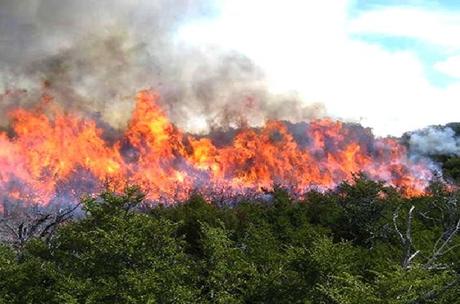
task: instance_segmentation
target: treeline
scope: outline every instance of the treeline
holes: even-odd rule
[[[186,203],[168,207],[147,207],[143,204],[144,196],[137,188],[128,188],[122,195],[104,191],[98,198],[83,199],[81,207],[84,214],[77,219],[68,212],[30,216],[22,219],[3,219],[1,226],[3,244],[0,248],[0,303],[283,303],[460,303],[460,191],[448,191],[440,184],[433,184],[428,195],[415,198],[404,198],[396,190],[358,175],[352,183],[344,183],[336,190],[325,193],[311,192],[302,200],[292,200],[284,189],[278,188],[271,192],[269,201],[244,201],[234,206],[223,206],[216,202],[209,202],[195,194]]]

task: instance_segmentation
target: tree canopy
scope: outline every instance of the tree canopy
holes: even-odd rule
[[[230,206],[208,201],[198,194],[192,196],[187,202],[170,206],[147,207],[143,202],[144,196],[135,186],[120,194],[107,191],[97,197],[82,199],[83,215],[59,222],[56,229],[44,230],[47,226],[36,220],[29,225],[27,238],[18,243],[14,241],[14,231],[25,228],[25,223],[2,221],[3,244],[0,248],[0,303],[342,303],[456,303],[460,297],[460,191],[447,191],[441,184],[434,184],[428,195],[407,199],[393,189],[357,175],[354,181],[343,183],[338,189],[324,193],[312,192],[302,199],[293,200],[283,188],[275,188],[269,201],[249,201]]]

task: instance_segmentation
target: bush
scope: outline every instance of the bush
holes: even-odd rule
[[[460,194],[434,185],[430,194],[416,198],[404,198],[392,189],[358,175],[353,182],[342,184],[337,190],[324,193],[312,192],[300,201],[293,200],[283,189],[275,188],[271,202],[246,202],[230,207],[209,203],[196,193],[184,204],[147,208],[143,203],[144,195],[135,187],[128,188],[124,193],[103,192],[99,197],[83,199],[83,216],[60,226],[50,238],[31,238],[21,247],[0,247],[0,303],[454,303],[460,295],[460,223]],[[409,258],[407,265],[400,264],[404,257]]]

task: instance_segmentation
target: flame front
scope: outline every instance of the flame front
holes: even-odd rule
[[[242,128],[225,143],[217,143],[213,137],[198,137],[185,134],[173,125],[157,103],[158,96],[152,91],[142,91],[137,96],[137,103],[126,131],[114,142],[104,139],[104,130],[98,127],[96,122],[73,115],[51,106],[52,102],[47,96],[39,107],[31,110],[17,109],[9,113],[12,129],[10,133],[0,133],[0,187],[4,204],[17,202],[43,204],[76,200],[82,193],[94,193],[101,190],[108,182],[118,188],[128,183],[139,185],[147,194],[148,200],[170,202],[186,199],[192,191],[197,190],[207,194],[220,193],[228,197],[243,193],[261,193],[263,189],[271,189],[274,184],[287,187],[299,195],[311,189],[325,190],[333,188],[343,180],[349,180],[353,173],[362,172],[373,178],[402,189],[408,195],[422,194],[432,176],[428,163],[421,160],[416,162],[408,159],[406,148],[393,139],[375,139],[369,130],[326,119],[314,121],[291,130],[294,125],[279,121],[269,121],[261,128]]]

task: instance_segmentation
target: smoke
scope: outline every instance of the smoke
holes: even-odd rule
[[[207,47],[193,48],[175,41],[174,33],[184,22],[212,16],[217,12],[216,2],[207,0],[102,0],[98,1],[50,0],[0,0],[0,63],[3,68],[0,74],[0,92],[5,92],[0,98],[0,111],[5,114],[10,107],[33,105],[44,92],[50,95],[68,111],[99,118],[115,128],[124,128],[133,108],[133,97],[139,89],[151,88],[159,92],[162,97],[161,102],[172,121],[189,131],[207,131],[211,129],[249,124],[256,125],[267,119],[305,120],[324,115],[324,107],[319,104],[306,104],[293,93],[274,96],[267,88],[263,71],[253,62],[243,55],[230,51]],[[18,93],[15,89],[27,89]]]
[[[438,127],[429,127],[409,134],[409,142],[410,151],[415,154],[432,156],[439,155],[453,155],[460,156],[460,137],[458,137],[453,129],[449,127],[442,128]]]

